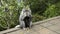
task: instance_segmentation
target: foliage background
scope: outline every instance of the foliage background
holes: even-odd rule
[[[33,22],[39,21],[44,19],[51,18],[51,17],[59,16],[60,15],[60,0],[23,0],[21,1],[21,0],[0,0],[0,31],[5,30],[10,28],[12,28],[19,24],[18,18],[19,19],[19,15],[20,15],[20,13],[23,7],[27,5],[29,5],[31,9],[33,18],[32,20]],[[24,2],[23,2],[24,1]]]

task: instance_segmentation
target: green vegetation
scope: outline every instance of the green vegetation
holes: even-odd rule
[[[32,21],[34,22],[38,21],[49,18],[53,17],[58,16],[60,15],[60,0],[24,0],[26,1],[18,0],[0,0],[0,31],[5,30],[9,28],[13,28],[14,27],[18,24],[19,24],[19,21],[18,21],[20,13],[23,7],[28,5],[28,7],[29,5],[32,11],[32,15],[33,17]]]

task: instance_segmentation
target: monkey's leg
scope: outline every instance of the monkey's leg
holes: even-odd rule
[[[32,26],[32,22],[31,20],[29,27],[30,29]]]
[[[20,21],[20,25],[21,29],[25,28],[25,24],[24,21]]]

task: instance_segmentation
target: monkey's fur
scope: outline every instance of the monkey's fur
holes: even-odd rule
[[[32,24],[32,19],[31,10],[29,9],[23,8],[20,15],[19,20],[21,29],[22,28],[27,28],[27,27],[31,28]]]

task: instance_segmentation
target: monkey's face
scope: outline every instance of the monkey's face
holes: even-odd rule
[[[24,13],[25,16],[27,16],[31,15],[29,10],[25,10]]]

